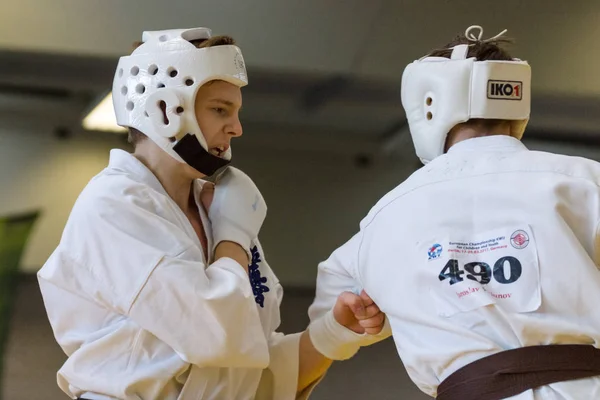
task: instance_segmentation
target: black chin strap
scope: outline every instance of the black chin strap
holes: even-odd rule
[[[188,133],[182,139],[178,141],[173,148],[175,151],[186,163],[194,168],[201,173],[207,176],[212,176],[216,171],[230,163],[230,161],[214,155],[205,150],[194,136]]]

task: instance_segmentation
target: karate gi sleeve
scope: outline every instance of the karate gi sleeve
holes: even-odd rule
[[[320,317],[333,308],[339,295],[345,291],[360,293],[362,286],[357,277],[357,270],[358,248],[360,244],[360,233],[357,233],[347,242],[333,252],[329,258],[318,265],[315,298],[308,311],[310,320],[312,321]]]
[[[311,322],[321,317],[326,313],[333,308],[339,295],[346,290],[358,294],[363,290],[358,271],[358,254],[361,241],[361,231],[353,236],[350,240],[333,252],[329,258],[318,265],[315,299],[309,308],[308,314]],[[391,328],[387,317],[382,332],[376,335],[364,335],[360,342],[360,346],[367,346],[391,336]]]

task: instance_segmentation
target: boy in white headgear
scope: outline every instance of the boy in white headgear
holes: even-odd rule
[[[360,225],[360,231],[319,267],[317,297],[310,310],[311,318],[319,319],[335,300],[334,293],[361,285],[390,320],[397,349],[412,380],[422,391],[439,399],[561,399],[568,400],[600,398],[600,271],[600,235],[600,164],[589,160],[528,150],[520,141],[530,114],[531,73],[528,63],[514,59],[501,47],[501,36],[482,41],[481,27],[471,27],[453,42],[406,67],[402,80],[402,100],[418,157],[427,164],[379,201]]]
[[[243,55],[230,37],[212,37],[208,28],[144,32],[143,41],[130,56],[120,58],[113,84],[113,98],[118,124],[128,128],[134,153],[112,150],[108,167],[90,181],[75,204],[57,248],[37,276],[55,337],[69,358],[58,373],[58,386],[72,398],[95,399],[292,399],[306,396],[332,362],[322,354],[371,342],[382,327],[383,315],[366,295],[343,293],[327,315],[306,332],[287,336],[276,331],[280,323],[279,306],[284,292],[266,261],[257,237],[266,214],[266,204],[252,180],[239,170],[228,166],[214,185],[202,180],[230,164],[232,139],[243,135],[238,113],[242,105],[241,88],[248,83]]]

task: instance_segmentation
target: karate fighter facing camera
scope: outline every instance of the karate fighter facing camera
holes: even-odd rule
[[[472,27],[454,41],[407,66],[402,77],[402,100],[417,154],[426,165],[381,199],[361,223],[359,232],[319,267],[317,298],[309,311],[311,318],[320,318],[336,300],[333,294],[352,286],[363,287],[389,319],[397,349],[412,380],[422,391],[439,399],[484,400],[510,398],[522,400],[575,400],[600,398],[600,305],[600,164],[589,160],[528,150],[520,141],[530,114],[531,74],[528,63],[513,58],[501,47],[502,35],[483,41],[481,27]]]
[[[275,331],[280,323],[279,306],[284,292],[266,261],[257,237],[266,214],[266,203],[252,180],[239,170],[229,166],[215,186],[201,179],[226,166],[231,158],[230,141],[243,133],[238,116],[241,105],[241,88],[248,83],[243,55],[230,37],[213,37],[207,28],[144,32],[142,44],[129,56],[120,58],[113,84],[113,98],[118,124],[129,128],[134,153],[112,150],[108,167],[90,181],[77,200],[68,221],[59,245],[38,275],[47,312],[57,340],[69,358],[57,374],[59,387],[72,398],[141,400],[210,399],[234,400],[306,398],[332,361],[323,355],[377,341],[385,318],[366,294],[342,293],[324,317],[313,322],[310,331],[287,336]]]

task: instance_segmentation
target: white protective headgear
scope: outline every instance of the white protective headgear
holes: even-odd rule
[[[531,98],[531,69],[527,62],[516,59],[509,61],[490,60],[477,62],[475,58],[466,58],[470,45],[455,45],[450,59],[443,57],[431,57],[427,56],[408,65],[404,71],[402,78],[401,98],[417,155],[424,164],[443,154],[448,133],[456,125],[474,118],[511,120],[511,136],[521,139],[529,119]],[[506,30],[493,38],[481,41],[483,31],[480,26],[470,26],[465,34],[469,41],[478,42],[492,41],[504,34]],[[469,33],[473,29],[480,29],[478,38]]]
[[[146,135],[165,151],[177,160],[188,164],[209,177],[218,169],[228,164],[231,159],[231,149],[221,158],[209,153],[207,143],[200,129],[195,112],[195,100],[199,87],[212,80],[223,80],[240,87],[246,86],[248,82],[244,60],[240,49],[233,45],[226,45],[202,48],[199,49],[189,41],[211,38],[211,30],[207,28],[184,29],[143,32],[142,43],[130,56],[120,57],[113,83],[113,103],[118,124],[125,127],[135,128]],[[166,108],[166,121],[160,106]]]

